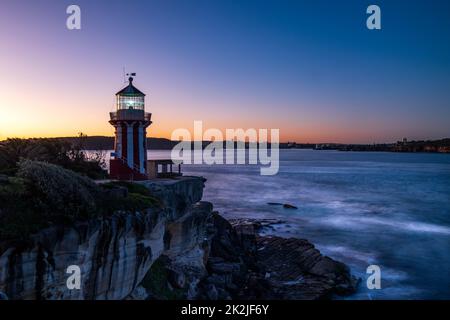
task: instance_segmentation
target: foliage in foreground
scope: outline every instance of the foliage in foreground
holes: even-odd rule
[[[76,219],[89,218],[96,212],[97,206],[96,199],[100,193],[99,187],[90,179],[56,165],[37,161],[25,160],[19,161],[19,169],[16,176],[26,182],[27,189],[35,198],[39,199],[39,210],[47,213],[46,218],[50,219],[59,217],[63,217],[71,221]]]
[[[83,135],[80,135],[79,142],[74,144],[58,139],[9,139],[0,142],[0,174],[5,174],[11,176],[15,175],[19,168],[19,163],[21,159],[26,159],[51,163],[55,164],[82,174],[94,179],[102,179],[107,177],[107,173],[105,166],[104,158],[102,154],[96,153],[90,156],[83,150]]]
[[[158,199],[152,197],[148,189],[142,186],[131,183],[110,183],[104,186],[97,184],[87,177],[53,164],[38,161],[22,160],[18,162],[18,168],[15,176],[0,175],[0,239],[11,238],[26,238],[31,234],[43,228],[53,225],[62,225],[94,218],[108,216],[119,210],[130,211],[141,211],[148,208],[160,206]],[[122,187],[124,192],[113,192]]]

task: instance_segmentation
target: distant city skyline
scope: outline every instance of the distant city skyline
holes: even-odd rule
[[[136,72],[135,86],[146,93],[146,110],[153,114],[149,137],[170,138],[172,131],[178,128],[192,129],[194,120],[202,120],[205,128],[256,128],[280,128],[280,140],[302,143],[375,143],[394,142],[405,137],[411,140],[450,138],[450,2],[446,1],[342,1],[196,1],[66,1],[46,0],[38,2],[23,1],[3,1],[0,5],[0,35],[2,52],[0,62],[0,141],[9,137],[51,137],[76,136],[80,131],[90,136],[99,135],[113,136],[113,129],[108,122],[109,112],[114,110],[114,94],[123,87],[123,67],[128,72]],[[369,4],[378,4],[382,13],[382,30],[366,29],[366,9]],[[66,9],[72,3],[81,7],[82,30],[67,30],[66,25]]]

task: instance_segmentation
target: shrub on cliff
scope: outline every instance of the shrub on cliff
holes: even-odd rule
[[[21,159],[27,159],[52,163],[88,176],[94,179],[99,179],[106,178],[107,174],[105,168],[104,157],[100,154],[95,154],[89,157],[83,149],[83,135],[79,139],[80,142],[72,144],[60,139],[10,139],[0,142],[0,173],[11,175],[15,174],[19,168],[18,166]]]
[[[118,210],[134,212],[161,206],[159,200],[151,195],[148,189],[141,185],[129,182],[112,182],[104,184],[100,187],[89,178],[70,170],[65,169],[60,166],[44,162],[23,159],[19,161],[16,176],[12,177],[0,174],[0,239],[21,237],[26,238],[32,233],[51,225],[70,224],[76,221],[111,215]]]
[[[97,204],[97,198],[101,196],[101,190],[91,179],[56,165],[43,162],[28,160],[21,160],[18,164],[18,169],[16,177],[0,176],[0,239],[11,238],[25,238],[41,229],[54,224],[64,224],[93,217],[101,212]]]
[[[30,140],[22,139],[7,139],[7,140],[0,142],[0,173],[11,175],[15,174],[17,170],[17,164],[21,158],[28,158],[32,159],[36,158],[41,157],[40,152],[35,144],[30,143]]]
[[[23,179],[12,177],[7,177],[5,178],[0,176],[0,239],[9,238],[26,235],[37,230],[42,226],[40,214],[36,211],[29,194],[28,195],[26,184]]]
[[[53,164],[37,161],[25,160],[21,160],[18,165],[19,169],[17,173],[17,177],[24,179],[30,192],[36,200],[36,204],[41,210],[46,213],[47,218],[59,220],[60,219],[74,221],[72,220],[83,218],[88,218],[94,214],[97,210],[96,199],[100,191],[97,185],[90,179],[74,172]]]

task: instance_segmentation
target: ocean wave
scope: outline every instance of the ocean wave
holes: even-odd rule
[[[321,252],[327,255],[337,257],[335,256],[344,257],[347,259],[356,260],[365,264],[371,264],[377,262],[377,254],[369,252],[364,252],[348,247],[344,246],[328,245],[322,245],[318,246]]]
[[[330,224],[336,227],[348,228],[357,229],[362,229],[370,225],[378,225],[390,227],[394,228],[397,230],[402,230],[411,232],[434,233],[445,235],[450,235],[450,229],[449,227],[417,221],[402,221],[369,217],[358,217],[341,216],[337,217],[330,217],[326,220],[320,223],[326,224]]]

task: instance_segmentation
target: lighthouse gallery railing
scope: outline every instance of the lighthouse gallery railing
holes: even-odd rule
[[[113,120],[140,120],[151,121],[151,113],[148,113],[141,110],[120,110],[116,112],[110,112],[110,119]]]

